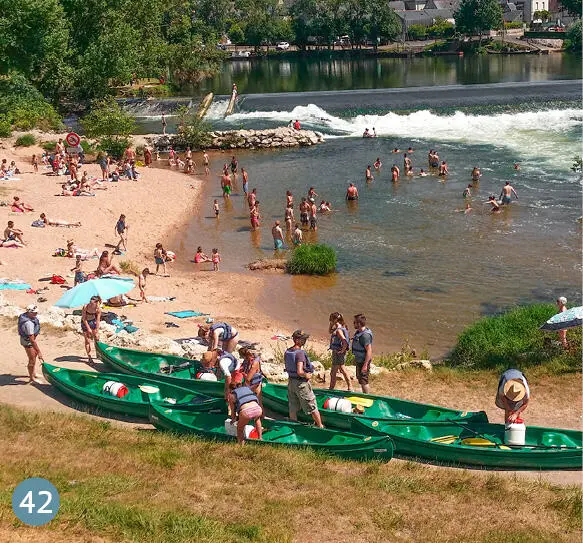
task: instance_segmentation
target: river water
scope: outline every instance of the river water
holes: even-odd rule
[[[280,95],[281,107],[267,111],[248,105],[254,102],[242,100],[239,112],[223,121],[220,100],[210,110],[208,120],[219,127],[255,127],[281,125],[294,118],[326,135],[326,144],[295,150],[238,153],[240,164],[250,172],[250,187],[257,187],[264,222],[259,232],[250,232],[247,206],[238,186],[230,202],[223,206],[218,178],[222,164],[231,158],[227,155],[211,163],[213,174],[203,191],[203,210],[180,237],[180,251],[190,255],[199,244],[207,251],[216,246],[223,256],[223,270],[240,270],[251,260],[274,255],[270,229],[275,219],[283,219],[286,189],[293,191],[296,203],[313,185],[321,198],[331,202],[335,212],[320,218],[317,233],[305,233],[307,240],[327,243],[337,248],[339,272],[330,277],[317,278],[268,275],[268,286],[260,302],[261,308],[280,319],[324,335],[329,312],[340,311],[349,316],[364,311],[375,333],[376,351],[398,348],[405,338],[418,349],[427,348],[432,356],[441,356],[454,344],[457,334],[477,318],[517,304],[552,301],[561,294],[577,305],[581,300],[581,191],[581,176],[571,171],[572,157],[581,153],[582,112],[579,93],[559,82],[539,87],[533,100],[527,85],[491,85],[490,95],[504,99],[478,100],[471,89],[455,91],[459,108],[449,102],[453,87],[431,89],[437,98],[429,108],[411,98],[407,108],[396,109],[377,103],[370,107],[370,92],[353,93],[351,108],[324,108],[325,100],[313,92],[303,105],[296,105],[299,95]],[[390,182],[390,165],[395,162],[402,167],[402,156],[391,153],[392,148],[406,149],[412,146],[414,171],[427,167],[427,150],[434,147],[449,165],[450,175],[444,180],[436,176],[404,178],[398,185]],[[484,203],[490,193],[498,195],[505,181],[511,181],[520,199],[493,216]],[[472,211],[465,215],[462,194],[474,165],[484,173],[478,187],[472,189]],[[364,169],[379,156],[385,165],[371,184],[364,183]],[[343,198],[349,181],[357,185],[361,195],[357,205],[348,205]],[[223,208],[219,222],[212,215],[212,201],[218,197]],[[547,73],[546,79],[580,76],[576,71]],[[361,139],[363,129],[376,127],[378,139]],[[529,64],[544,57],[528,57]],[[513,163],[520,162],[520,171],[514,170]]]

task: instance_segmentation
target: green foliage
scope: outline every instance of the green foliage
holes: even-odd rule
[[[495,369],[499,371],[511,367],[526,369],[543,364],[553,364],[556,373],[565,373],[581,370],[581,328],[568,330],[568,340],[573,349],[566,352],[560,345],[556,345],[550,340],[555,338],[552,333],[542,331],[538,328],[556,312],[556,308],[550,304],[537,304],[517,308],[498,316],[484,318],[468,328],[460,335],[448,362],[451,366],[472,369]]]
[[[40,145],[42,149],[48,152],[54,152],[56,148],[56,141],[45,141],[40,144]]]
[[[563,8],[566,9],[571,16],[580,18],[582,11],[582,0],[560,0],[560,3]]]
[[[131,145],[131,141],[129,138],[117,136],[105,136],[100,139],[98,148],[102,151],[104,151],[114,158],[118,159],[123,156],[124,151]]]
[[[23,75],[12,72],[8,75],[0,78],[0,117],[16,129],[25,130],[36,128],[43,130],[61,129],[61,119],[53,107],[46,101],[42,95]]]
[[[582,50],[582,23],[581,19],[579,19],[569,27],[565,35],[564,47],[568,50],[576,52],[580,54]]]
[[[15,146],[17,147],[21,146],[24,147],[28,147],[33,145],[36,143],[36,139],[34,135],[32,134],[27,133],[20,136],[16,139]]]
[[[94,154],[96,151],[96,147],[86,140],[81,140],[80,145],[82,148],[85,154]]]
[[[533,19],[539,19],[545,22],[549,21],[549,20],[551,16],[550,12],[547,10],[538,10],[533,13]]]
[[[413,24],[408,27],[407,32],[410,40],[422,40],[426,39],[427,35],[427,27],[423,25],[417,24]]]
[[[179,125],[177,130],[177,134],[173,141],[174,146],[181,148],[190,147],[192,150],[201,149],[209,146],[212,140],[210,133],[210,126],[200,118],[195,112],[183,107],[178,110]]]
[[[11,135],[11,125],[9,121],[5,115],[1,115],[0,118],[0,137],[10,137]]]
[[[230,28],[228,32],[228,36],[233,44],[240,44],[244,43],[245,35],[240,25],[236,23],[230,26]]]
[[[437,17],[433,25],[427,28],[427,33],[429,37],[436,38],[451,38],[454,34],[455,29],[453,24],[446,20],[440,17]]]
[[[95,102],[92,106],[91,112],[81,119],[81,124],[86,135],[91,138],[99,138],[104,136],[111,137],[121,136],[126,137],[132,133],[135,127],[135,119],[129,114],[124,111],[114,99],[111,98]]]
[[[306,245],[296,247],[287,262],[286,269],[288,273],[295,274],[320,275],[328,275],[336,270],[337,259],[335,250],[330,246],[323,244]]]
[[[460,33],[468,35],[478,34],[480,37],[486,32],[493,29],[499,29],[502,23],[503,15],[502,8],[498,0],[461,0],[459,7],[454,14],[457,29]]]
[[[523,23],[519,21],[515,21],[513,22],[505,22],[504,24],[504,28],[509,29],[522,29],[523,27]]]

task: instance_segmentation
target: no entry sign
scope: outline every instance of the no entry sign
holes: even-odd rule
[[[73,132],[70,133],[65,137],[67,144],[71,147],[77,147],[80,143],[80,136],[77,134]]]

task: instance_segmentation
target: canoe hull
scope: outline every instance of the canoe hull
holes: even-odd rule
[[[164,385],[154,380],[113,373],[100,373],[67,369],[54,366],[45,363],[42,367],[43,374],[48,382],[67,396],[84,404],[109,412],[120,413],[127,416],[145,419],[149,419],[150,403],[158,403],[169,405],[160,396],[173,398],[179,402],[183,399],[192,397],[192,391],[171,385]],[[180,408],[195,411],[207,411],[217,413],[226,412],[226,403],[221,400],[197,395],[199,402],[190,404],[182,403]],[[120,382],[126,385],[131,392],[125,397],[121,398],[98,392],[105,381],[113,381]],[[138,390],[138,385],[159,388],[160,394],[153,395]],[[80,385],[78,379],[95,380],[99,387],[84,386]]]
[[[504,444],[504,425],[484,423],[465,423],[461,424],[435,423],[425,426],[418,424],[396,425],[379,421],[375,427],[374,422],[355,420],[351,431],[382,434],[390,436],[394,443],[396,456],[412,459],[421,459],[428,462],[458,467],[475,467],[487,469],[530,470],[582,470],[582,435],[580,431],[537,427],[527,427],[526,447],[509,447]],[[480,445],[462,444],[462,440],[471,440],[479,435],[492,445]],[[436,442],[435,439],[445,439],[445,443]]]
[[[264,441],[250,439],[246,442],[261,445],[270,445],[301,449],[309,448],[345,459],[363,461],[371,460],[384,461],[390,460],[393,455],[393,445],[390,438],[386,436],[363,436],[330,430],[322,430],[297,423],[265,419],[263,423],[264,429]],[[178,410],[160,408],[159,406],[152,406],[150,412],[150,422],[158,429],[168,431],[179,434],[194,435],[207,439],[234,442],[236,438],[227,434],[215,423],[210,423],[211,417],[204,414],[188,414],[189,418],[198,421],[196,425],[186,423]],[[288,435],[299,433],[307,437],[299,442],[284,441],[269,441],[270,430],[278,435],[287,430]],[[331,438],[329,443],[320,442],[316,439],[309,441],[310,434],[318,439],[323,435]],[[224,417],[219,420],[224,425]],[[344,440],[344,443],[334,443],[335,440],[340,442]]]

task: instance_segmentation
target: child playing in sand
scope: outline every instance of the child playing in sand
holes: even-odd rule
[[[149,268],[144,268],[138,278],[138,285],[140,292],[140,297],[142,302],[148,303],[147,296],[146,298],[145,291],[146,283],[146,279],[150,272],[149,273]]]
[[[201,246],[199,246],[196,253],[194,257],[194,262],[197,263],[207,262],[211,262],[211,260],[203,251]]]
[[[212,248],[212,253],[213,271],[219,271],[219,263],[221,262],[221,258],[217,248]]]
[[[161,266],[163,267],[164,277],[169,277],[166,266],[166,252],[163,248],[162,243],[157,243],[155,248],[154,255],[156,266],[156,270],[155,274],[158,275],[159,267]]]
[[[215,199],[213,204],[215,216],[218,220],[219,217],[220,211],[218,200]]]

